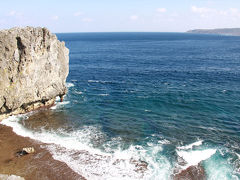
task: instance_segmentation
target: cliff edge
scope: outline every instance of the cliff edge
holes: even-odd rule
[[[62,97],[67,91],[65,84],[69,69],[69,51],[65,46],[64,42],[60,42],[55,35],[51,33],[45,28],[39,28],[27,27],[25,28],[15,28],[0,31],[0,120],[14,114],[18,114],[28,112],[43,107],[52,105],[55,101],[56,96]]]

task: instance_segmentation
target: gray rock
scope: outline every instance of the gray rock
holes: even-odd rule
[[[68,91],[65,84],[69,69],[69,51],[65,46],[64,42],[60,42],[54,34],[50,33],[48,29],[44,28],[39,28],[28,27],[24,28],[15,28],[0,31],[0,119],[6,118],[8,115],[23,113],[45,106],[51,105],[54,101],[56,96],[63,96]]]

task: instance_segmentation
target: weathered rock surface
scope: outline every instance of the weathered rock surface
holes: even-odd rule
[[[28,27],[24,28],[15,28],[0,31],[0,120],[10,115],[15,114],[24,113],[35,109],[53,104],[56,96],[62,96],[66,93],[67,89],[65,85],[66,80],[69,70],[69,56],[68,58],[69,51],[65,46],[64,42],[60,42],[55,35],[50,33],[46,28],[39,28]]]
[[[184,170],[183,170],[179,173],[174,175],[172,179],[175,180],[205,180],[207,179],[205,171],[201,164],[196,165],[198,166],[191,166]]]

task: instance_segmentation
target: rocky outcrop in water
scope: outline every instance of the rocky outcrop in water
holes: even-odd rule
[[[175,180],[205,180],[207,179],[205,171],[202,165],[200,163],[196,166],[191,166],[184,170],[183,170],[179,173],[174,175],[172,179]]]
[[[53,104],[57,95],[61,97],[66,93],[67,89],[65,85],[66,80],[69,70],[69,56],[68,58],[69,51],[65,46],[64,42],[60,42],[55,35],[51,33],[45,28],[39,28],[28,27],[24,28],[15,28],[0,31],[0,119],[6,118],[8,115],[23,113],[43,107],[49,106]]]

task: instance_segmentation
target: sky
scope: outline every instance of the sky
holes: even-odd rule
[[[191,29],[197,29],[202,28],[206,29],[213,28],[231,28],[240,27],[240,0],[42,0],[38,1],[30,0],[0,0],[0,29],[6,29],[18,26],[22,27],[27,26],[35,26],[46,27],[55,33],[60,32],[184,32]]]

